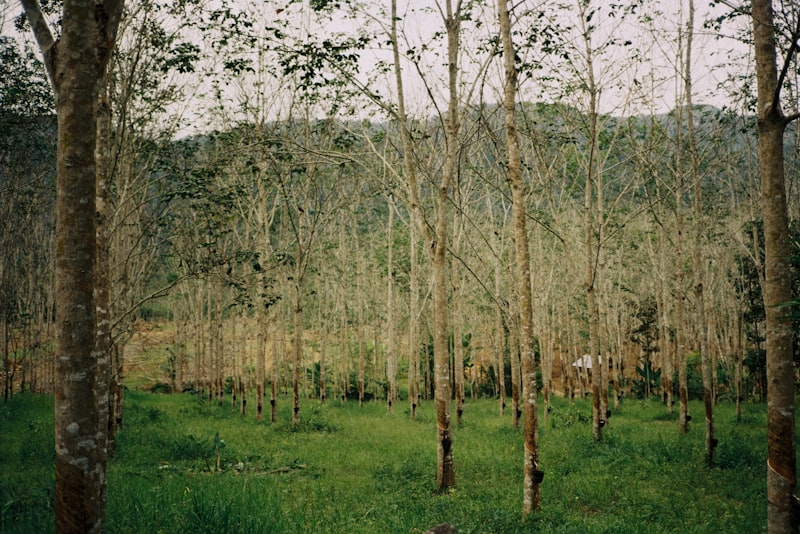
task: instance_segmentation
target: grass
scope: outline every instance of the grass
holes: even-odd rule
[[[573,532],[602,533],[674,533],[766,532],[765,456],[766,452],[766,405],[745,404],[743,423],[736,423],[732,405],[717,406],[718,468],[703,468],[704,427],[694,423],[688,435],[677,435],[677,419],[656,402],[626,401],[610,420],[600,444],[591,439],[590,402],[556,399],[548,420],[540,419],[540,458],[545,473],[542,510],[521,524],[522,432],[510,427],[510,415],[500,419],[496,401],[483,400],[467,403],[464,424],[454,432],[457,487],[445,495],[435,493],[436,438],[433,405],[423,402],[416,422],[400,409],[390,416],[382,403],[349,404],[304,402],[301,414],[303,423],[295,428],[289,422],[289,402],[280,402],[281,423],[257,422],[252,416],[242,417],[227,404],[221,406],[187,395],[158,395],[129,391],[126,398],[126,421],[108,472],[108,531],[114,533],[272,533],[419,533],[442,521],[454,524],[460,533]],[[0,407],[0,533],[53,532],[53,461],[52,398],[23,395]],[[701,414],[701,404],[692,404],[691,412]],[[215,469],[218,452],[221,470]]]

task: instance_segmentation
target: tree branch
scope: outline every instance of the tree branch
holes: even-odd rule
[[[800,113],[794,113],[789,115],[784,118],[785,123],[787,124],[795,120],[800,119]]]
[[[795,30],[792,34],[788,50],[784,59],[784,63],[781,70],[776,86],[771,107],[773,112],[777,111],[779,104],[781,90],[792,61],[794,55],[798,47],[798,38],[800,38],[800,17],[797,18]],[[790,122],[789,118],[786,116],[785,122]],[[793,121],[798,117],[794,117]]]
[[[56,42],[42,11],[41,6],[38,0],[19,0],[22,6],[30,24],[37,42],[43,55],[45,65],[51,85],[55,91],[54,57]]]

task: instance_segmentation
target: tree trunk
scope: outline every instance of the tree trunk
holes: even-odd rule
[[[781,84],[778,78],[775,33],[771,0],[753,0],[752,8],[758,91],[758,150],[761,179],[761,192],[765,242],[765,281],[764,304],[766,310],[767,330],[766,334],[768,406],[767,514],[768,532],[773,533],[793,533],[798,531],[798,504],[795,496],[797,483],[792,320],[783,306],[792,299],[791,271],[789,262],[791,255],[786,197],[783,146],[784,131],[788,121],[781,110],[780,99]],[[794,30],[791,42],[796,43],[800,27]],[[796,47],[790,45],[790,55],[796,51]],[[787,66],[790,58],[785,58]]]
[[[524,408],[523,517],[538,509],[541,501],[540,488],[543,472],[539,470],[538,453],[538,438],[537,387],[535,369],[531,277],[530,272],[530,255],[526,223],[525,194],[515,116],[515,101],[517,86],[517,77],[514,58],[515,54],[511,37],[511,25],[507,0],[497,0],[505,71],[504,102],[507,150],[508,154],[508,180],[512,194],[512,207],[514,226],[517,294],[520,331],[520,354],[522,363]]]
[[[96,178],[96,261],[95,284],[96,342],[95,350],[97,365],[97,383],[95,389],[98,405],[99,426],[97,432],[98,448],[108,453],[114,422],[109,411],[111,390],[110,386],[111,370],[110,354],[112,339],[110,309],[109,243],[110,203],[109,192],[111,180],[111,123],[112,113],[107,84],[104,79],[98,100],[97,113]]]
[[[461,273],[457,258],[453,257],[451,261],[452,307],[453,342],[453,377],[454,397],[457,417],[456,424],[461,426],[464,408],[464,358],[463,335],[463,298]],[[458,214],[454,219],[454,229],[453,248],[458,255],[461,235],[461,227]],[[460,198],[457,191],[456,196]]]
[[[320,347],[320,353],[319,388],[319,400],[323,405],[326,401],[326,378],[327,356],[328,326],[327,314],[320,305],[320,317],[319,321],[321,334]]]
[[[496,392],[499,398],[499,413],[502,418],[505,413],[505,398],[506,394],[505,389],[504,362],[505,357],[506,335],[506,330],[503,315],[503,303],[505,300],[501,292],[502,266],[499,253],[495,257],[494,274],[496,307],[495,310],[495,340],[494,345],[495,361],[494,361],[496,385]]]
[[[508,343],[511,380],[512,412],[512,426],[518,429],[520,419],[522,412],[520,408],[520,384],[521,380],[520,353],[520,322],[519,317],[520,311],[519,302],[519,293],[522,289],[517,286],[516,257],[514,254],[515,263],[508,271],[510,301],[509,306],[509,341]]]
[[[277,405],[280,390],[280,384],[281,376],[280,369],[285,347],[285,320],[284,315],[280,312],[280,337],[276,333],[272,338],[272,352],[270,390],[270,421],[275,424],[278,420]]]
[[[100,375],[108,369],[97,353],[95,297],[96,243],[96,155],[98,99],[113,46],[122,9],[122,1],[103,2],[68,0],[64,2],[61,38],[55,41],[36,0],[23,0],[22,4],[45,59],[45,64],[55,93],[58,122],[56,178],[56,339],[57,343],[55,409],[56,482],[55,487],[55,532],[101,532],[105,530],[106,459],[108,380]]]
[[[292,423],[297,426],[300,422],[300,376],[302,361],[303,312],[301,290],[299,279],[299,273],[297,273],[294,286],[295,298],[293,309],[293,318],[292,373],[292,395],[293,393]]]
[[[605,415],[601,414],[601,377],[600,366],[602,365],[598,340],[599,330],[599,310],[597,293],[599,288],[598,271],[596,263],[600,255],[600,241],[595,242],[594,233],[595,223],[599,228],[603,224],[601,212],[595,214],[594,199],[594,189],[601,190],[599,174],[596,169],[598,154],[599,135],[598,128],[597,89],[594,80],[590,32],[584,32],[589,99],[589,150],[584,195],[584,217],[585,277],[584,282],[589,328],[588,353],[591,357],[592,422],[593,437],[597,441],[601,441]]]
[[[393,404],[396,396],[397,354],[395,343],[394,297],[394,285],[393,242],[394,208],[391,202],[388,202],[388,209],[389,213],[387,227],[388,250],[387,267],[387,313],[386,317],[387,337],[387,352],[386,356],[387,362],[387,410],[389,414],[393,413]]]
[[[435,401],[437,420],[438,447],[437,484],[439,491],[443,492],[455,486],[455,468],[453,458],[453,440],[450,416],[450,400],[451,396],[448,345],[448,328],[447,275],[446,252],[448,244],[448,211],[450,190],[456,175],[458,152],[458,135],[459,131],[457,82],[458,74],[458,57],[460,37],[460,12],[453,13],[451,0],[446,0],[445,26],[447,35],[449,98],[445,127],[445,150],[441,181],[437,189],[437,216],[434,239],[431,245],[434,313],[434,361]]]
[[[240,363],[241,364],[238,381],[240,394],[240,415],[246,415],[247,403],[248,371],[248,335],[245,333],[251,328],[246,318],[243,313],[240,320],[245,325],[239,339],[234,338],[237,342],[238,348],[241,352]]]
[[[684,74],[685,86],[687,132],[689,137],[689,148],[694,191],[693,210],[695,218],[695,237],[693,254],[694,290],[700,337],[700,345],[706,428],[705,451],[707,465],[713,468],[717,443],[715,435],[714,414],[714,398],[712,372],[708,333],[708,318],[704,285],[705,275],[702,250],[703,239],[702,206],[699,161],[693,117],[691,64],[694,16],[694,1],[689,0],[689,12],[687,24],[687,39]]]
[[[257,312],[256,365],[256,421],[263,421],[264,417],[264,408],[263,404],[265,395],[264,386],[265,388],[265,364],[266,342],[266,332],[267,318],[266,311],[260,306]]]

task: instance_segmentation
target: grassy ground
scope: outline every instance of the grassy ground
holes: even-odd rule
[[[252,416],[243,418],[227,404],[221,406],[186,395],[156,395],[130,391],[126,399],[126,423],[109,466],[108,501],[108,531],[116,533],[403,533],[420,532],[443,521],[454,524],[460,533],[560,532],[569,533],[746,533],[765,532],[766,501],[765,488],[765,405],[746,404],[742,423],[737,423],[730,404],[717,408],[718,468],[703,468],[704,428],[696,422],[687,436],[677,435],[677,420],[657,402],[627,401],[610,420],[601,443],[592,442],[589,402],[556,400],[548,420],[540,420],[541,463],[545,473],[542,510],[521,524],[522,433],[510,427],[510,416],[500,419],[496,401],[468,402],[463,426],[455,431],[456,489],[445,495],[435,494],[435,422],[432,404],[422,404],[417,421],[411,421],[401,407],[389,417],[383,404],[351,404],[304,402],[299,427],[289,425],[288,402],[282,402],[281,423],[256,422]],[[52,532],[53,459],[52,398],[17,396],[0,409],[0,533]],[[692,413],[702,414],[701,404],[692,404]],[[221,470],[215,469],[218,451]]]

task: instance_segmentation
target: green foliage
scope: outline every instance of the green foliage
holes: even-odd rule
[[[650,361],[648,359],[642,366],[636,365],[636,373],[641,378],[633,378],[632,383],[631,392],[638,398],[646,398],[653,394],[660,386],[662,369],[654,369]]]
[[[300,430],[241,417],[231,406],[199,401],[189,395],[154,395],[131,391],[126,399],[126,426],[118,436],[116,453],[109,463],[108,532],[229,532],[332,533],[417,532],[444,521],[454,524],[460,532],[503,533],[544,532],[641,532],[646,523],[648,532],[761,532],[765,523],[765,405],[744,404],[743,424],[736,423],[733,405],[724,403],[717,408],[718,469],[703,468],[704,434],[700,426],[679,437],[675,418],[664,417],[665,409],[659,402],[625,404],[609,421],[600,444],[591,439],[591,400],[553,399],[553,409],[540,429],[540,458],[545,472],[543,509],[520,524],[522,432],[511,427],[509,417],[499,418],[494,399],[467,403],[464,425],[454,431],[458,484],[455,490],[443,495],[436,494],[433,403],[423,402],[416,422],[398,413],[387,416],[384,403],[329,403],[302,411],[312,423]],[[52,399],[21,394],[0,408],[0,429],[5,451],[0,458],[0,532],[52,532],[53,473],[52,436]],[[291,408],[288,402],[280,404],[280,421],[289,421]],[[220,470],[213,469],[215,453],[220,454]],[[51,454],[35,457],[24,449]],[[317,431],[313,428],[330,427],[337,431]],[[689,408],[700,413],[700,403]]]

